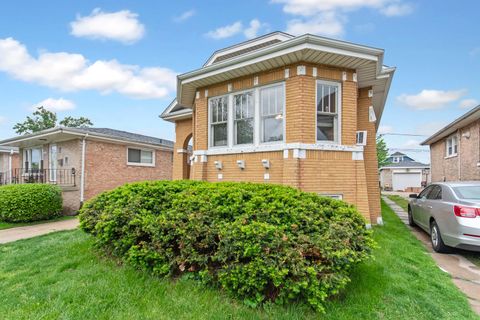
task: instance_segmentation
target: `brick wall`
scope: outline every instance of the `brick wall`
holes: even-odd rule
[[[446,138],[440,140],[434,143],[430,146],[431,166],[431,172],[432,182],[445,181],[455,181],[480,180],[480,168],[478,164],[480,161],[480,122],[476,121],[462,128],[456,132],[458,139],[458,156],[446,157]]]
[[[312,144],[316,143],[316,101],[316,79],[342,82],[341,133],[342,145],[353,146],[356,142],[356,130],[367,130],[368,141],[364,154],[365,160],[353,160],[352,151],[333,151],[307,150],[303,156],[294,158],[294,150],[289,150],[286,159],[283,151],[278,151],[197,156],[192,168],[192,178],[197,180],[218,181],[247,181],[283,184],[297,187],[303,190],[323,194],[342,195],[345,201],[355,204],[363,215],[374,224],[380,212],[378,177],[376,154],[375,123],[368,122],[368,108],[371,104],[367,89],[358,90],[357,83],[353,81],[353,71],[300,63],[306,66],[306,75],[297,75],[297,65],[288,66],[290,75],[286,80],[284,68],[272,70],[258,75],[259,86],[285,81],[286,107],[285,117],[286,131],[286,143],[301,143]],[[199,98],[195,100],[193,119],[194,150],[208,150],[208,131],[207,106],[208,98],[228,93],[228,84],[232,83],[233,91],[253,88],[253,75],[199,89]],[[264,169],[261,159],[268,159],[271,165],[270,169]],[[245,160],[246,168],[242,170],[237,166],[237,160]],[[215,169],[215,161],[221,161],[223,166],[221,170]],[[317,78],[313,77],[313,67],[317,68]],[[346,72],[346,80],[343,80],[343,72]],[[270,179],[264,179],[267,173]],[[208,97],[204,95],[208,89]]]
[[[172,179],[172,151],[156,150],[155,157],[155,167],[127,165],[127,145],[116,144],[96,141],[87,139],[85,161],[85,199],[88,199],[104,191],[109,190],[129,182],[152,180]]]
[[[370,212],[371,221],[375,222],[380,215],[381,217],[380,197],[380,193],[378,177],[378,166],[376,148],[376,132],[375,123],[369,121],[369,108],[372,104],[371,98],[368,95],[368,91],[372,88],[363,88],[358,91],[357,126],[359,130],[367,130],[367,144],[364,148],[364,158],[365,172],[367,184],[368,199]]]

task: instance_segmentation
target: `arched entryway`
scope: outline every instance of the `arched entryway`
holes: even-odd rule
[[[193,150],[192,121],[191,119],[187,119],[183,120],[175,121],[176,138],[173,161],[173,180],[190,179],[190,159]]]

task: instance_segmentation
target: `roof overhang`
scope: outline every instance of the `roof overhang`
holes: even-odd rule
[[[383,66],[383,60],[384,50],[307,34],[302,36],[289,39],[255,51],[244,54],[182,74],[177,77],[177,94],[176,103],[189,111],[181,114],[182,117],[191,116],[191,109],[193,105],[197,89],[203,87],[248,75],[253,74],[299,62],[313,63],[334,66],[356,70],[359,88],[372,87],[373,91],[373,106],[376,114],[378,127],[395,69]],[[174,121],[173,115],[163,112],[161,117],[166,120]]]
[[[28,148],[38,146],[45,144],[56,143],[76,139],[83,139],[83,138],[113,143],[127,144],[134,146],[140,146],[162,150],[169,150],[173,149],[170,147],[138,142],[127,139],[120,139],[98,133],[86,132],[80,130],[82,129],[56,127],[31,134],[16,137],[0,141],[0,146],[5,146],[21,148]]]
[[[466,126],[475,121],[480,119],[480,105],[479,105],[455,120],[443,128],[438,131],[420,144],[423,145],[430,145],[454,133],[458,130]]]

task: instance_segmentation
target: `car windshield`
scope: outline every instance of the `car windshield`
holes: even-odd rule
[[[480,186],[461,186],[459,187],[454,187],[453,189],[458,197],[462,199],[476,199],[476,200],[480,199]]]

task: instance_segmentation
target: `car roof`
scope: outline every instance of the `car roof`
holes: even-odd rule
[[[468,186],[480,186],[480,181],[459,181],[455,182],[436,182],[431,184],[442,185],[451,187]]]

